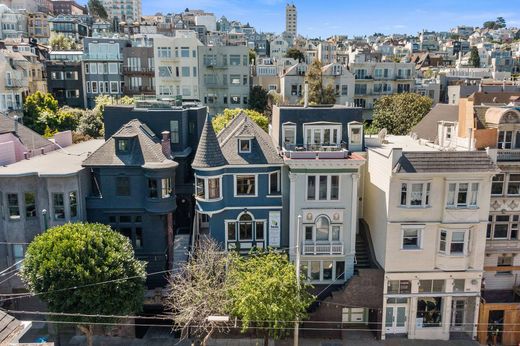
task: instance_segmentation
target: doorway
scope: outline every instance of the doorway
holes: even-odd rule
[[[387,334],[406,334],[407,332],[408,322],[407,318],[408,313],[407,312],[408,308],[407,304],[399,304],[397,305],[387,305],[386,309],[385,328]]]

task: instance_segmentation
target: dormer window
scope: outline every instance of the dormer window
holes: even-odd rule
[[[239,152],[242,153],[251,153],[251,139],[239,139]]]
[[[125,154],[129,152],[130,150],[130,140],[128,139],[118,139],[117,142],[117,151],[120,153]]]

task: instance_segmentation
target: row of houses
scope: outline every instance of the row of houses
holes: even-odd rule
[[[12,119],[2,116],[3,132],[17,148],[14,163],[0,167],[0,244],[2,267],[20,264],[27,244],[46,228],[72,221],[85,221],[107,223],[130,239],[138,258],[148,261],[148,273],[172,268],[187,259],[187,251],[204,235],[216,239],[224,250],[247,254],[252,248],[273,248],[286,251],[293,260],[299,251],[302,272],[315,289],[321,304],[314,307],[306,324],[336,322],[329,335],[340,337],[343,328],[354,325],[372,327],[380,338],[405,335],[412,339],[474,338],[485,344],[490,336],[489,327],[500,328],[499,341],[510,346],[518,342],[519,295],[518,214],[520,192],[516,175],[518,164],[516,127],[520,126],[519,93],[474,93],[456,105],[438,105],[413,129],[413,136],[363,135],[362,108],[342,106],[276,106],[267,132],[242,113],[231,121],[219,134],[215,133],[205,107],[185,104],[181,107],[169,103],[141,102],[134,106],[107,106],[104,113],[105,139],[71,145],[66,134],[58,134],[54,141],[45,140]],[[19,292],[24,286],[14,277],[0,286],[4,293]],[[150,276],[147,283],[150,289],[164,287],[165,279],[159,276]],[[13,303],[23,307],[23,299]]]

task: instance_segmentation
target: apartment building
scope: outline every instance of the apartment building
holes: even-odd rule
[[[356,106],[368,110],[372,109],[376,100],[381,96],[396,93],[413,92],[415,84],[415,64],[411,63],[375,62],[363,62],[359,63],[349,63],[349,70],[355,75],[355,81],[354,102]]]
[[[29,13],[42,12],[46,14],[52,14],[53,10],[53,5],[51,0],[5,0],[1,2],[11,9],[16,12],[25,12]]]
[[[44,13],[40,12],[32,13],[27,14],[27,24],[28,34],[30,38],[36,39],[39,43],[46,44],[50,36],[50,28],[48,20],[48,15]]]
[[[271,40],[271,41],[269,45],[269,57],[270,57],[277,60],[285,58],[287,51],[289,48],[289,44],[287,40],[282,36],[278,36]]]
[[[336,44],[331,42],[325,41],[318,43],[317,50],[317,57],[320,62],[324,65],[335,63],[337,62],[337,48]]]
[[[14,52],[3,48],[0,52],[0,75],[3,76],[0,80],[0,112],[7,112],[15,110],[22,110],[23,104],[23,98],[29,94],[29,80],[28,69],[30,64],[20,52]]]
[[[365,178],[364,217],[369,227],[376,258],[385,272],[381,338],[386,338],[393,335],[405,335],[410,339],[426,339],[447,340],[453,337],[466,338],[476,338],[479,318],[480,290],[483,278],[485,242],[491,185],[491,179],[499,170],[485,152],[443,151],[421,144],[410,137],[400,137],[390,136],[381,141],[368,142],[368,166]]]
[[[336,63],[322,66],[322,79],[324,87],[331,85],[335,89],[336,104],[340,104],[345,105],[354,101],[355,95],[355,79],[353,74],[348,70],[346,66]],[[284,104],[298,104],[302,100],[305,77],[307,73],[308,67],[307,63],[302,62],[289,67],[280,77],[280,92],[282,96],[282,100]]]
[[[87,107],[92,109],[95,105],[95,98],[99,95],[109,95],[116,98],[123,96],[123,92],[125,87],[123,71],[122,67],[123,63],[123,48],[130,44],[129,39],[119,38],[95,38],[87,37],[83,39],[84,45],[82,66],[85,77]]]
[[[107,11],[110,18],[115,18],[119,21],[132,22],[136,21],[140,21],[142,14],[142,0],[101,0],[101,2]]]
[[[294,37],[296,37],[297,33],[297,9],[294,3],[289,4],[289,2],[286,6],[286,10],[285,29],[286,32]]]
[[[12,38],[14,39],[26,36],[27,30],[27,18],[25,14],[16,12],[5,5],[0,3],[0,39],[4,40],[8,38]]]
[[[297,248],[301,253],[301,268],[308,281],[313,284],[341,285],[351,278],[354,272],[356,236],[358,228],[360,177],[361,170],[365,162],[363,151],[363,131],[361,110],[344,106],[322,107],[280,107],[274,106],[270,133],[273,141],[280,151],[284,163],[288,169],[288,187],[284,187],[284,195],[289,198],[289,255],[294,261]]]
[[[62,34],[67,37],[72,38],[76,43],[80,44],[83,38],[89,36],[89,25],[87,20],[84,16],[66,15],[61,15],[61,14],[53,18],[48,18],[48,22],[50,23],[50,29],[51,33]]]
[[[260,58],[256,60],[255,64],[252,68],[252,72],[253,76],[252,81],[253,86],[258,85],[268,91],[274,91],[280,94],[280,75],[284,74],[290,68],[298,63],[297,60],[290,58],[285,58],[280,60],[276,60],[271,58]]]
[[[200,94],[200,99],[208,108],[209,115],[214,115],[220,113],[227,108],[247,108],[250,86],[250,64],[248,60],[248,48],[245,46],[199,46],[198,49],[199,90]]]
[[[195,32],[184,30],[177,30],[174,37],[160,37],[158,36],[153,38],[156,95],[158,99],[171,99],[178,98],[184,100],[198,100],[200,96],[199,87],[199,66],[198,47],[203,45],[197,38]]]
[[[123,66],[124,86],[123,93],[130,96],[139,95],[155,95],[155,77],[154,56],[153,39],[143,35],[135,35],[132,39],[131,46],[125,46],[123,49],[123,53],[124,61]]]
[[[85,89],[86,84],[82,61],[83,55],[82,51],[55,51],[50,54],[50,59],[46,61],[45,66],[46,66],[47,82],[48,91],[54,96],[60,106],[67,106],[75,108],[85,108],[87,104]]]
[[[53,11],[54,15],[58,15],[62,14],[67,15],[78,15],[87,14],[87,10],[86,6],[79,5],[76,1],[72,0],[52,0],[53,7]]]

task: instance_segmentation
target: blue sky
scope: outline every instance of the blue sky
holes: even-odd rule
[[[428,1],[406,0],[344,0],[340,1],[322,0],[296,0],[294,2],[298,9],[298,32],[305,36],[324,38],[333,34],[363,35],[376,32],[391,33],[407,33],[414,34],[423,29],[447,31],[458,24],[473,25],[480,25],[485,21],[501,16],[512,26],[520,27],[520,8],[517,0],[440,0]],[[222,14],[228,18],[248,22],[260,31],[280,32],[284,30],[285,12],[284,12],[286,1],[278,0],[142,0],[143,14],[179,12],[187,7],[191,9],[201,9],[215,13],[218,19]]]

